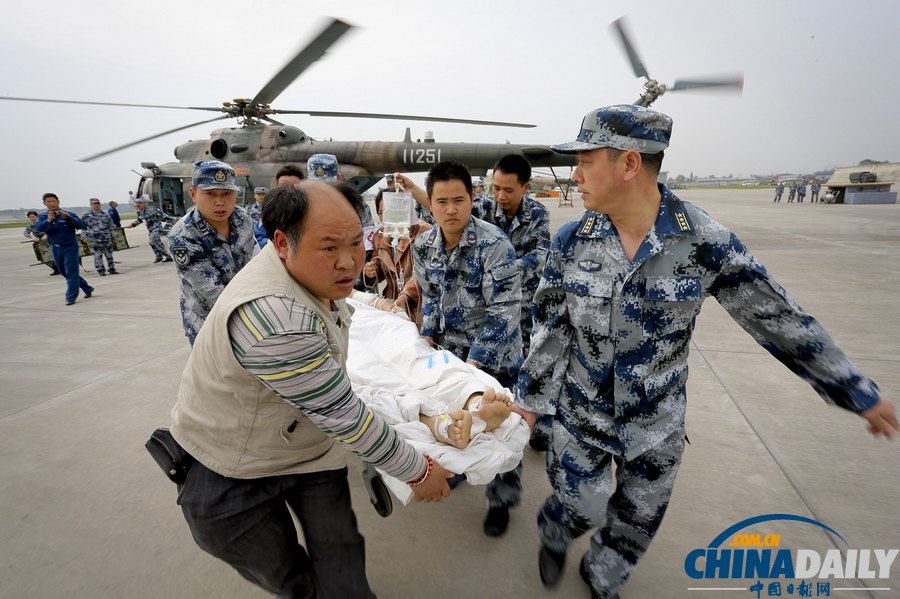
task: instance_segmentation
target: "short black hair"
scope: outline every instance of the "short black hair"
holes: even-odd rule
[[[306,178],[302,170],[297,166],[293,164],[285,164],[276,172],[275,178],[276,184],[280,177],[285,176],[296,176],[302,180]]]
[[[26,216],[30,216],[33,215],[37,216],[38,215],[37,211],[33,210],[29,210],[26,214]]]
[[[429,171],[425,181],[427,195],[431,198],[435,182],[459,180],[464,183],[467,193],[471,196],[473,193],[473,188],[471,175],[467,167],[463,164],[457,161],[450,160],[440,162],[434,165]]]
[[[494,173],[498,171],[508,174],[515,174],[520,185],[524,185],[530,182],[532,169],[530,163],[522,156],[518,154],[507,154],[498,159],[493,168]]]
[[[58,196],[54,193],[50,192],[46,193],[44,193],[42,197],[42,201],[43,203],[46,199],[51,197],[56,199],[59,200]]]
[[[383,195],[387,189],[381,188],[377,193],[375,197],[374,202],[376,209],[376,213],[381,210],[381,208],[383,201]]]
[[[286,185],[273,188],[267,192],[261,213],[261,220],[267,236],[270,240],[274,240],[276,230],[282,230],[287,237],[291,253],[296,250],[309,208],[309,194],[303,189],[294,185]],[[361,195],[352,184],[346,183],[330,185],[339,191],[352,207],[362,222],[365,211],[365,205]]]
[[[357,188],[352,184],[348,182],[337,182],[332,184],[348,201],[360,219],[361,224],[365,220],[366,214],[366,208],[365,201]]]
[[[274,240],[276,230],[282,230],[287,237],[291,251],[295,251],[298,244],[303,223],[308,211],[309,198],[306,192],[293,185],[286,185],[272,188],[267,192],[261,213],[261,220],[267,236],[270,240]]]

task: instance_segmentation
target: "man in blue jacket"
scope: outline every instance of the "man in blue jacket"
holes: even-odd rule
[[[45,193],[42,199],[48,210],[39,215],[35,230],[46,234],[54,260],[61,274],[65,277],[67,282],[66,299],[66,306],[74,304],[78,296],[79,288],[83,290],[86,298],[90,298],[94,290],[79,274],[80,261],[76,229],[85,229],[86,225],[76,214],[60,209],[58,196],[53,193]]]

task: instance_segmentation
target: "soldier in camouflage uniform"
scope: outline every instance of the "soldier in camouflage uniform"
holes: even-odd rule
[[[777,181],[775,188],[775,196],[773,202],[776,203],[781,203],[782,196],[784,189],[784,183],[781,181]]]
[[[101,209],[100,200],[96,198],[91,198],[90,203],[91,210],[84,214],[82,218],[86,225],[86,231],[93,255],[95,270],[101,276],[107,276],[103,261],[104,256],[108,266],[110,274],[118,274],[113,258],[112,227],[112,222],[108,214]]]
[[[487,209],[480,218],[497,226],[507,234],[516,251],[518,265],[522,274],[521,326],[524,355],[527,356],[532,328],[531,308],[550,245],[550,219],[548,210],[541,204],[527,195],[531,174],[531,166],[525,158],[517,154],[509,154],[500,158],[493,167],[492,196],[488,196]],[[530,441],[532,447],[540,451],[546,450],[550,432],[551,416],[542,416],[538,420]]]
[[[256,246],[252,222],[243,209],[235,206],[237,190],[233,168],[224,162],[210,160],[194,163],[190,193],[194,206],[169,232],[168,241],[181,283],[180,305],[185,333],[191,345],[215,302],[228,283],[252,257]]]
[[[266,193],[268,192],[268,188],[264,187],[256,187],[254,190],[254,194],[255,202],[246,209],[247,214],[254,223],[260,220],[262,207],[264,202]]]
[[[38,213],[34,210],[29,210],[26,215],[30,221],[30,224],[26,226],[23,233],[25,238],[35,243],[39,242],[45,238],[47,234],[36,231],[36,226],[38,219]],[[60,273],[54,261],[51,260],[45,264],[52,269],[51,276],[59,275]]]
[[[669,117],[643,107],[622,104],[592,111],[585,117],[577,141],[557,146],[553,150],[579,154],[574,176],[588,211],[577,221],[566,224],[555,234],[535,300],[535,319],[531,350],[520,375],[517,400],[527,421],[533,422],[536,413],[554,414],[553,433],[547,457],[547,472],[554,492],[537,516],[542,544],[539,559],[540,576],[546,586],[558,581],[570,541],[596,527],[579,571],[595,597],[614,597],[658,530],[670,498],[685,440],[685,411],[688,349],[695,320],[704,299],[711,295],[769,352],[808,382],[827,401],[864,416],[874,434],[893,435],[899,426],[891,403],[879,397],[878,387],[854,366],[813,317],[806,314],[730,231],[699,209],[681,200],[655,181],[672,131]]]
[[[812,182],[810,187],[811,195],[810,202],[812,203],[819,202],[819,195],[821,184],[817,179]]]
[[[796,195],[797,189],[797,183],[793,180],[789,185],[789,194],[788,203],[793,203]]]
[[[797,198],[799,203],[803,203],[806,195],[806,185],[807,187],[806,181],[800,180],[797,185]]]
[[[505,387],[514,383],[523,358],[520,325],[521,278],[514,248],[503,232],[495,226],[472,217],[473,195],[471,177],[464,165],[453,161],[437,163],[426,177],[426,191],[437,226],[414,240],[414,274],[421,288],[422,321],[421,332],[423,337],[494,376]],[[490,484],[486,490],[489,510],[484,532],[493,535],[503,534],[509,518],[508,508],[519,503],[521,494],[520,467],[501,476],[502,482]]]
[[[161,240],[163,222],[176,222],[175,218],[163,212],[154,206],[146,204],[146,200],[142,197],[137,199],[135,203],[137,210],[137,219],[124,228],[133,228],[145,222],[148,230],[149,242],[152,249],[155,255],[154,263],[165,262],[173,261]]]

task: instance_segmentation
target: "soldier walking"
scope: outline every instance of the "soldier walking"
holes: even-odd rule
[[[791,182],[789,186],[789,196],[788,203],[793,203],[796,195],[797,190],[797,186],[796,182]]]
[[[145,199],[142,197],[136,200],[137,219],[124,228],[133,228],[145,222],[148,230],[149,242],[152,249],[155,255],[154,263],[164,262],[168,262],[172,261],[161,239],[161,236],[163,232],[162,223],[167,222],[173,223],[178,219],[166,214],[157,208],[151,205],[147,205]]]
[[[614,599],[657,532],[669,503],[685,443],[687,358],[695,321],[705,298],[713,295],[730,316],[781,362],[811,384],[824,400],[865,418],[873,436],[894,437],[899,426],[892,403],[880,397],[877,385],[860,372],[814,318],[802,310],[730,230],[656,182],[673,124],[668,116],[637,105],[616,105],[588,112],[576,141],[551,147],[557,152],[578,154],[574,175],[587,211],[580,219],[563,225],[554,237],[535,298],[533,343],[519,375],[516,409],[532,426],[538,413],[553,414],[553,435],[545,463],[553,492],[539,512],[539,573],[545,586],[558,582],[571,540],[596,528],[578,569],[594,598]]]
[[[101,209],[101,204],[99,198],[90,198],[90,210],[81,217],[86,226],[86,231],[93,255],[95,271],[101,276],[107,276],[103,261],[105,257],[110,274],[118,274],[113,258],[112,229],[112,221],[109,215]]]
[[[781,203],[782,196],[784,189],[784,183],[781,181],[777,181],[775,188],[775,196],[773,202],[777,203]]]
[[[520,325],[520,311],[522,276],[514,247],[504,232],[497,227],[472,216],[474,197],[472,181],[469,171],[463,164],[447,160],[432,167],[426,179],[428,205],[437,225],[414,240],[414,274],[421,288],[422,321],[421,334],[426,341],[443,348],[493,376],[505,387],[512,387],[522,360],[522,341]],[[505,532],[509,519],[509,508],[519,502],[521,493],[520,464],[515,470],[503,474],[486,489],[489,510],[483,526],[485,534],[496,536]]]
[[[797,189],[798,203],[803,203],[805,198],[806,192],[806,182],[801,180],[798,184]]]

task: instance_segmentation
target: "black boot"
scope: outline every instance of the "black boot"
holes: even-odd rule
[[[540,578],[544,586],[551,586],[557,583],[561,575],[565,561],[566,554],[552,551],[542,544],[539,556],[539,572]]]
[[[490,507],[483,524],[484,533],[489,536],[500,536],[506,531],[509,520],[509,509],[506,505],[499,507]]]

